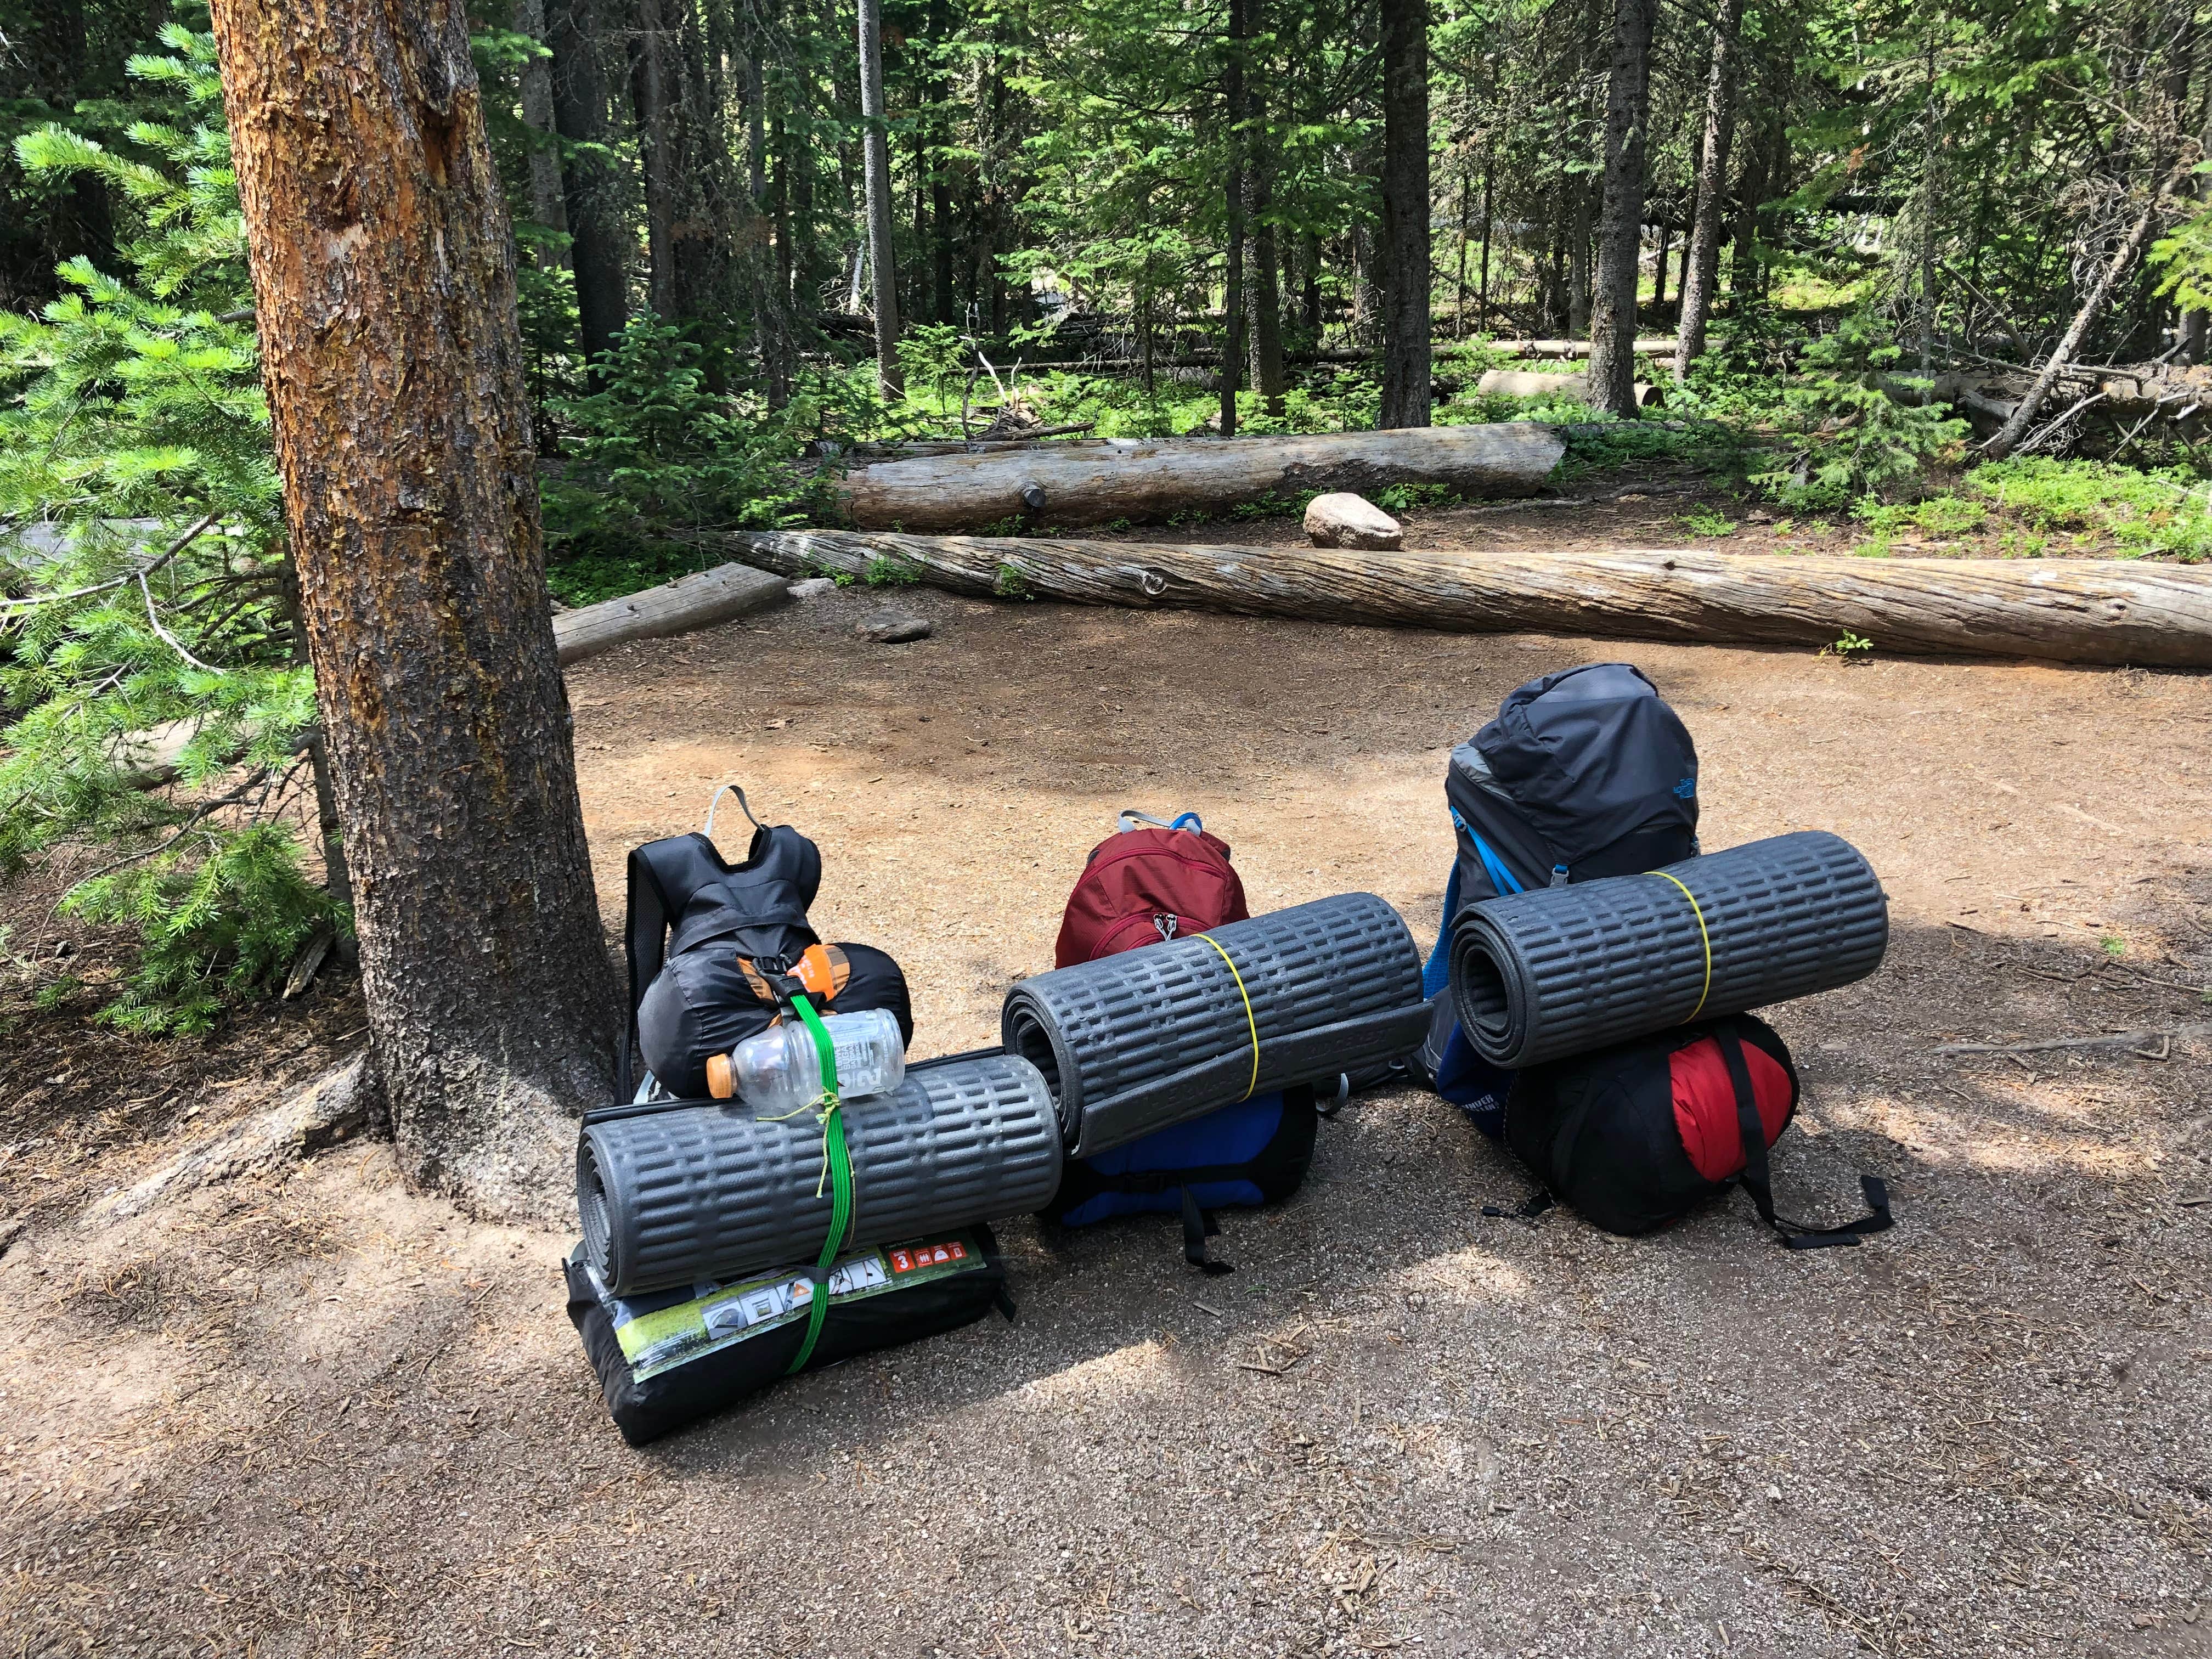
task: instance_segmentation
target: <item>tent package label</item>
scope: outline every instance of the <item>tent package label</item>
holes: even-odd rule
[[[593,1273],[635,1378],[641,1382],[806,1316],[813,1292],[812,1275],[805,1270],[786,1270],[725,1285],[695,1286],[624,1297],[611,1297]],[[986,1254],[975,1236],[964,1232],[848,1253],[839,1258],[828,1277],[832,1303],[856,1301],[985,1267]]]

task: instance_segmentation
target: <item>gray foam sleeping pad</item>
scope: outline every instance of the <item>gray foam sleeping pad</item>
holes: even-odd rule
[[[1611,877],[1485,900],[1462,911],[1451,939],[1451,993],[1460,1024],[1477,1052],[1493,1065],[1516,1069],[1588,1051],[1702,1018],[1746,1011],[1844,985],[1869,975],[1882,960],[1889,932],[1886,896],[1870,865],[1850,844],[1827,832],[1798,831],[1665,866],[1662,872]]]
[[[1425,1028],[1419,952],[1403,921],[1386,902],[1372,895],[1347,893],[1041,975],[1016,985],[1002,1006],[1001,1036],[1006,1050],[1036,1062],[1052,1087],[1072,1157],[1087,1158],[1253,1095],[1385,1065],[1418,1048]]]
[[[576,1181],[586,1260],[617,1297],[701,1282],[722,1282],[818,1258],[831,1221],[831,1193],[822,1179],[823,1131],[811,1112],[781,1122],[758,1119],[740,1102],[647,1110],[586,1125],[578,1146]],[[894,1094],[846,1101],[842,1114],[855,1193],[848,1244],[881,1243],[1042,1208],[1058,1188],[1063,1153],[1050,1096],[1037,1069],[1018,1058],[994,1054],[915,1065]]]

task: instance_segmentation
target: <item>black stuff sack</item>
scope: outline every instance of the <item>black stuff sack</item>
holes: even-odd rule
[[[1771,1197],[1768,1152],[1794,1118],[1800,1094],[1797,1074],[1782,1038],[1757,1018],[1741,1014],[1668,1030],[1600,1051],[1526,1068],[1516,1074],[1504,1107],[1504,1144],[1528,1166],[1546,1191],[1522,1212],[1534,1215],[1554,1197],[1607,1232],[1633,1236],[1665,1225],[1741,1182],[1765,1220],[1792,1249],[1857,1244],[1863,1235],[1887,1230],[1892,1224],[1886,1189],[1878,1178],[1861,1177],[1870,1213],[1842,1227],[1813,1230],[1777,1217]]]
[[[642,1445],[756,1395],[787,1374],[805,1338],[813,1289],[811,1268],[795,1267],[726,1285],[698,1285],[627,1299],[611,1296],[582,1260],[581,1247],[564,1262],[570,1316],[598,1376],[611,1417],[630,1445]],[[830,1304],[805,1370],[816,1370],[868,1352],[919,1340],[975,1322],[994,1307],[1012,1319],[1005,1264],[989,1227],[978,1223],[939,1237],[851,1251],[839,1258],[829,1275]]]
[[[812,842],[789,825],[763,826],[757,823],[744,862],[729,864],[708,834],[696,833],[647,843],[629,855],[627,946],[635,1051],[666,1097],[694,1101],[710,1097],[708,1062],[778,1022],[781,1010],[769,975],[795,974],[823,1015],[884,1008],[896,1017],[902,1040],[911,1042],[913,1026],[908,987],[899,965],[886,952],[859,943],[823,945],[807,920],[822,878],[821,855]],[[629,1099],[631,1083],[628,1048],[623,1054],[623,1099]]]

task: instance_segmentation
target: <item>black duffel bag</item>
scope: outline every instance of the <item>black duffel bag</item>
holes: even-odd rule
[[[805,1335],[814,1288],[810,1267],[794,1267],[726,1285],[684,1288],[628,1298],[613,1297],[580,1259],[580,1249],[565,1261],[568,1313],[599,1378],[610,1414],[629,1443],[643,1444],[760,1392],[791,1371]],[[1005,1263],[989,1227],[979,1223],[932,1238],[854,1250],[839,1258],[829,1275],[830,1305],[803,1371],[813,1371],[866,1352],[918,1340],[973,1323],[995,1307],[1012,1319]]]
[[[1632,1236],[1667,1224],[1741,1182],[1765,1221],[1793,1250],[1851,1245],[1892,1225],[1886,1186],[1875,1176],[1861,1177],[1870,1213],[1842,1227],[1812,1229],[1778,1217],[1771,1197],[1768,1153],[1794,1117],[1799,1097],[1798,1078],[1784,1043],[1768,1025],[1749,1014],[1739,1014],[1667,1030],[1598,1051],[1522,1069],[1516,1074],[1504,1108],[1504,1143],[1530,1170],[1545,1188],[1518,1212],[1533,1217],[1557,1199],[1607,1232]]]

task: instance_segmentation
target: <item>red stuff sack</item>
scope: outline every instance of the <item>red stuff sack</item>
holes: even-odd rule
[[[1054,967],[1063,968],[1249,918],[1249,913],[1241,880],[1230,862],[1230,846],[1205,831],[1196,813],[1185,812],[1170,823],[1125,810],[1119,831],[1093,849],[1067,902],[1055,948]]]
[[[1771,1028],[1747,1013],[1683,1027],[1518,1073],[1505,1104],[1504,1139],[1552,1194],[1604,1231],[1632,1236],[1669,1223],[1740,1181],[1751,1194],[1762,1218],[1792,1249],[1850,1245],[1892,1224],[1885,1187],[1874,1176],[1861,1177],[1870,1213],[1838,1229],[1808,1229],[1778,1218],[1772,1206],[1767,1153],[1795,1115],[1800,1086],[1786,1047]]]

